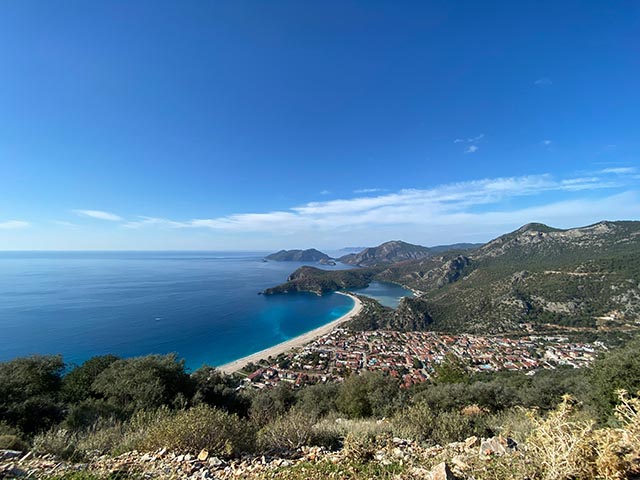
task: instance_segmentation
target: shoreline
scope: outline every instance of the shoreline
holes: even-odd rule
[[[331,332],[334,328],[358,315],[362,309],[362,302],[355,296],[345,292],[335,292],[335,293],[347,296],[354,300],[354,305],[352,309],[344,315],[333,321],[300,335],[263,350],[228,363],[215,367],[217,370],[226,374],[231,374],[236,372],[248,364],[270,357],[274,357],[295,348],[299,348],[321,336]]]

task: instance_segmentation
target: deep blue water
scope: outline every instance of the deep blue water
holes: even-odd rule
[[[61,353],[67,362],[79,363],[95,355],[111,353],[125,357],[157,353],[177,352],[192,370],[204,364],[220,365],[299,335],[341,316],[353,307],[352,300],[342,295],[332,294],[321,297],[306,293],[272,296],[257,295],[262,289],[284,282],[288,274],[303,264],[291,262],[261,262],[265,253],[167,252],[0,252],[0,361],[31,354]]]

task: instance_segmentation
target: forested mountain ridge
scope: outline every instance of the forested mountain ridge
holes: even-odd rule
[[[395,263],[402,261],[419,259],[431,256],[434,253],[427,247],[411,244],[401,241],[388,241],[376,247],[367,248],[358,253],[352,253],[339,258],[342,263],[359,266],[374,266],[382,264]]]
[[[564,230],[533,223],[501,236],[472,251],[451,252],[366,268],[328,272],[316,269],[293,272],[286,284],[269,290],[265,293],[305,290],[321,293],[338,289],[359,288],[373,280],[389,281],[404,285],[420,292],[418,297],[400,305],[393,317],[403,316],[397,312],[406,310],[411,319],[405,322],[399,317],[393,322],[398,329],[426,329],[444,331],[487,333],[512,331],[526,324],[528,328],[549,324],[577,327],[604,327],[638,322],[640,315],[640,222],[626,221],[616,222],[605,221],[589,226]]]

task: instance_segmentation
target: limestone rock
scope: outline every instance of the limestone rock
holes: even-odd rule
[[[428,480],[457,480],[457,478],[445,462],[442,462],[434,467],[429,473]]]
[[[472,436],[468,438],[464,441],[465,450],[466,449],[468,450],[478,446],[480,443],[478,437],[474,436]]]
[[[491,455],[496,455],[500,456],[511,453],[517,449],[517,445],[514,440],[500,436],[496,436],[488,439],[483,440],[480,446],[480,456],[483,457]]]

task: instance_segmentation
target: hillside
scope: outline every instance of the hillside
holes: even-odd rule
[[[566,230],[553,229],[544,225],[530,224],[490,242],[473,253],[455,281],[439,285],[424,279],[429,275],[413,280],[427,291],[425,298],[436,329],[474,331],[507,331],[519,328],[523,323],[563,325],[569,327],[611,327],[617,324],[637,322],[640,315],[640,222],[602,222],[591,226]],[[442,265],[428,272],[443,270]]]
[[[497,238],[473,250],[435,254],[426,252],[426,247],[408,246],[400,242],[391,242],[365,251],[349,260],[359,265],[371,263],[377,267],[334,272],[330,276],[314,271],[294,272],[286,285],[286,291],[303,290],[322,292],[343,288],[356,288],[373,280],[395,282],[422,292],[404,322],[397,318],[393,323],[400,329],[412,328],[475,333],[517,331],[526,328],[540,328],[547,324],[575,328],[619,328],[624,325],[637,323],[640,317],[640,222],[604,222],[564,231],[541,224],[532,223]],[[425,255],[420,258],[406,260],[410,255]],[[280,289],[270,289],[269,294],[284,290]]]
[[[396,263],[401,261],[421,259],[429,256],[432,254],[429,248],[400,241],[389,241],[378,246],[367,248],[360,252],[346,255],[338,259],[340,262],[357,266],[374,266],[382,264]]]
[[[279,261],[315,262],[331,260],[331,258],[326,254],[315,249],[307,249],[305,250],[295,249],[293,250],[283,250],[269,255],[265,257],[266,260]]]
[[[432,253],[442,253],[452,251],[467,251],[474,250],[484,245],[485,244],[479,243],[455,243],[457,244],[440,245],[429,247]]]
[[[300,291],[305,291],[315,293],[320,295],[332,291],[354,288],[364,288],[370,283],[374,276],[378,271],[374,269],[359,269],[338,271],[324,270],[318,268],[307,266],[302,266],[290,275],[285,283],[278,286],[266,289],[263,293],[267,295]]]

